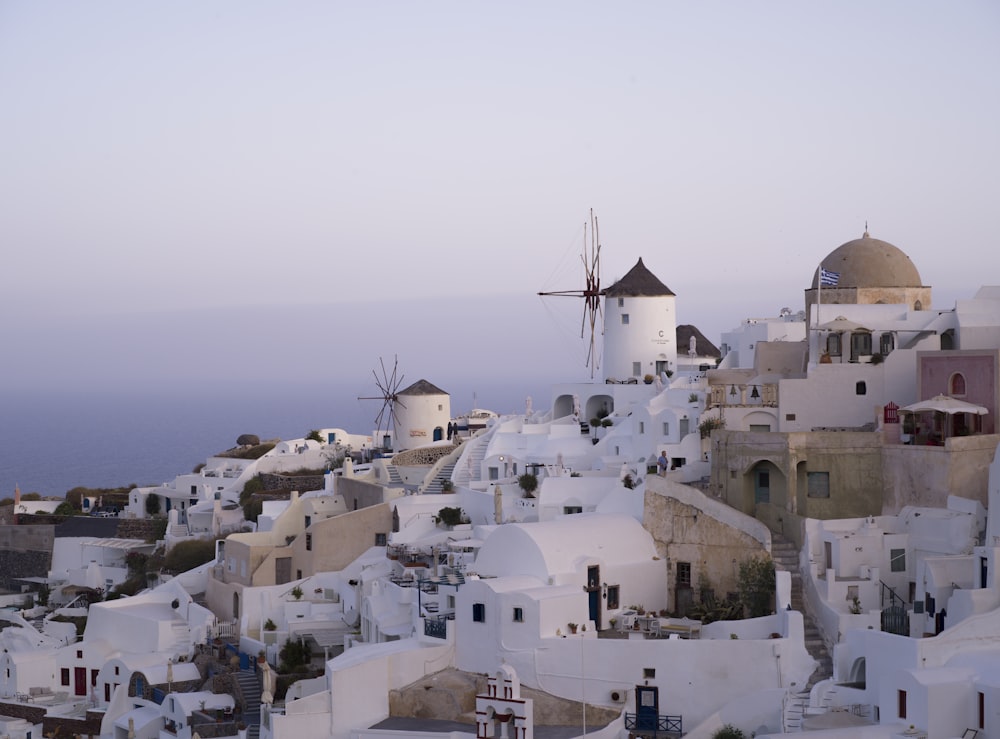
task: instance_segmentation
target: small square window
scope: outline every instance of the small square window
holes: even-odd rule
[[[62,668],[60,672],[61,672],[61,685],[66,686],[70,685],[70,670],[67,668]]]
[[[830,498],[829,472],[807,472],[807,496],[811,498]]]
[[[621,314],[621,324],[624,325],[628,325],[629,323],[629,314]]]
[[[624,307],[624,298],[622,297],[618,297],[617,302],[618,307]]]
[[[786,421],[794,421],[796,420],[796,416],[794,413],[790,413],[785,416]]]
[[[375,546],[387,546],[387,533],[375,533]]]
[[[81,650],[77,650],[76,655],[77,659],[82,659],[83,657],[83,651]]]
[[[483,623],[485,622],[485,604],[481,603],[474,603],[472,608],[473,614],[473,621]]]
[[[499,476],[498,473],[498,467],[488,467],[488,479],[492,481],[498,480]]]
[[[656,673],[655,668],[643,668],[643,679],[654,679]]]
[[[522,607],[513,607],[513,621],[521,624],[524,620]]]

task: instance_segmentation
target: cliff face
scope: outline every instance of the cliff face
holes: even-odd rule
[[[487,676],[447,669],[417,681],[403,689],[391,691],[389,697],[390,716],[399,717],[440,719],[475,724],[475,696],[487,690]],[[534,724],[541,726],[580,726],[583,706],[578,702],[564,699],[521,685],[521,698],[532,698],[534,710]],[[620,715],[621,711],[587,704],[587,726],[599,727],[607,725]]]

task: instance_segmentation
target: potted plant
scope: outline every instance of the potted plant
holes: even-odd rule
[[[441,481],[441,489],[442,493],[454,493],[454,484],[450,479],[446,479]]]
[[[571,622],[567,624],[571,634],[576,634],[577,632],[578,624]]]
[[[274,621],[269,617],[265,622],[263,628],[266,631],[276,631],[276,625]]]
[[[296,601],[300,600],[303,595],[303,591],[299,586],[295,586],[291,591],[291,594]]]
[[[534,493],[537,489],[538,484],[538,480],[536,475],[529,473],[524,473],[518,477],[518,483],[523,493],[523,498],[535,498]]]
[[[648,385],[653,383],[654,379],[654,375],[646,373],[643,378],[644,383]]]

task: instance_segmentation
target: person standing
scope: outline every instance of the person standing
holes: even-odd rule
[[[657,461],[658,468],[658,472],[659,476],[664,477],[666,473],[668,465],[668,461],[665,450],[662,450]]]

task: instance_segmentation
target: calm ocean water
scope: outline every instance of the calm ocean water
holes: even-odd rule
[[[356,434],[371,432],[379,403],[357,400],[358,388],[314,387],[270,387],[263,391],[207,390],[106,391],[21,394],[0,393],[0,498],[12,497],[16,483],[23,493],[37,492],[45,496],[61,496],[74,486],[107,487],[132,484],[158,485],[194,468],[208,457],[233,446],[239,434],[252,433],[264,438],[300,438],[315,428],[338,426]],[[503,413],[523,409],[524,391],[493,388],[477,397],[478,405]],[[474,398],[472,391],[462,393],[442,384],[452,395],[453,415],[470,410]]]

